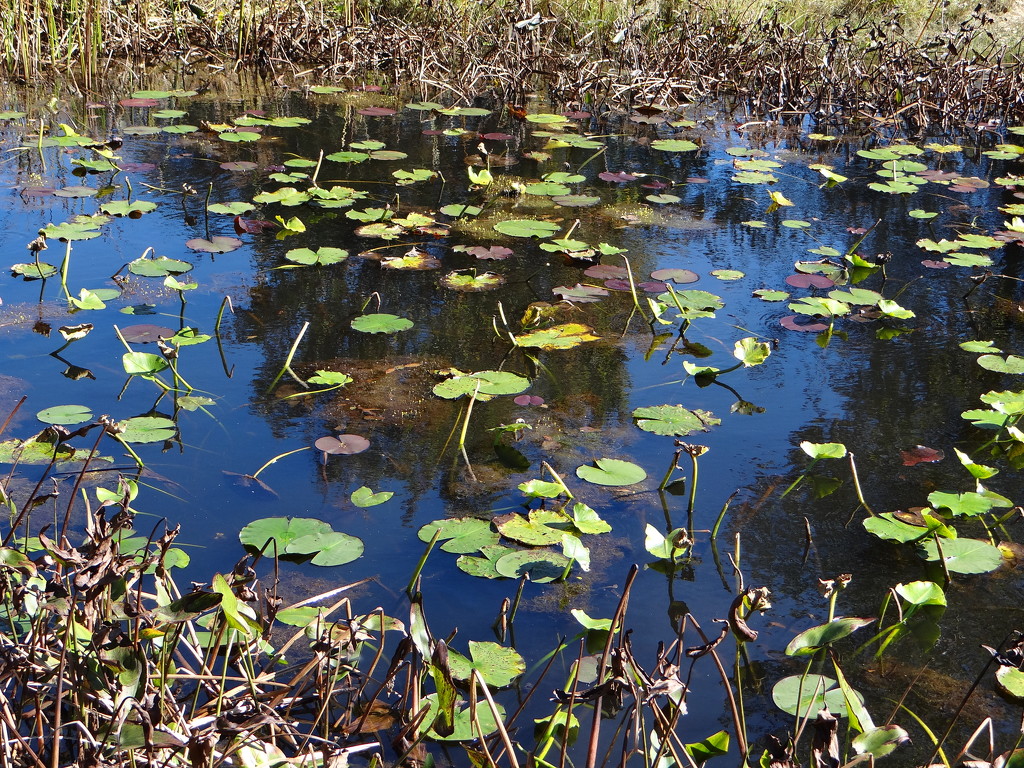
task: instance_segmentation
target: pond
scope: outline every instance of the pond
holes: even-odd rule
[[[250,545],[311,533],[265,518],[317,519],[344,536],[259,563],[264,578],[279,567],[286,604],[369,577],[354,593],[361,609],[409,620],[406,590],[436,529],[442,530],[417,583],[432,633],[465,654],[468,641],[513,643],[531,672],[497,697],[512,711],[562,638],[569,643],[526,710],[530,718],[551,713],[548,692],[567,680],[585,617],[612,618],[635,562],[626,616],[634,657],[649,672],[689,612],[711,638],[744,587],[767,587],[772,606],[747,618],[756,634],[733,659],[731,640],[719,648],[731,680],[740,675],[746,728],[757,760],[763,735],[793,726],[771,695],[779,680],[805,671],[807,658],[784,652],[797,635],[836,616],[878,618],[888,595],[884,624],[901,637],[876,658],[877,645],[853,654],[882,627],[836,623],[835,649],[877,724],[886,723],[899,698],[939,734],[995,647],[1021,626],[1019,475],[1024,438],[1014,425],[1024,411],[1021,259],[1024,236],[1024,130],[985,125],[956,136],[902,138],[889,126],[866,123],[829,135],[802,117],[748,122],[710,107],[635,112],[419,102],[368,89],[263,87],[238,98],[164,90],[51,100],[8,88],[0,107],[2,226],[9,270],[0,282],[1,415],[27,397],[3,432],[8,495],[23,505],[48,461],[32,464],[21,443],[52,422],[76,429],[106,414],[129,431],[102,440],[88,480],[77,489],[79,462],[56,463],[58,504],[35,511],[26,525],[81,535],[96,486],[113,489],[117,472],[138,479],[137,535],[180,524],[181,584],[229,572]],[[734,727],[721,676],[707,656],[694,666],[680,738],[689,744]],[[996,694],[989,672],[961,724],[969,733],[986,714],[1011,731],[1020,710]],[[927,758],[932,745],[906,712],[892,718],[915,737],[891,761]],[[851,573],[832,610],[818,583]],[[511,632],[491,629],[507,598],[517,601]],[[97,437],[92,433],[67,440],[87,455]],[[43,228],[46,250],[29,247]],[[701,645],[691,625],[684,645]]]

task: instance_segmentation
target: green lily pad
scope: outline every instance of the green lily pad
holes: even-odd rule
[[[650,143],[651,148],[667,152],[687,152],[699,149],[699,145],[689,140],[671,139],[654,140]]]
[[[909,736],[905,730],[897,725],[887,725],[871,728],[855,736],[852,742],[856,754],[870,754],[876,759],[888,755],[900,745],[909,741]]]
[[[707,432],[713,426],[720,424],[721,420],[717,418],[709,411],[688,409],[680,405],[662,405],[636,408],[632,414],[639,428],[645,431],[660,435],[681,437],[700,432]]]
[[[440,547],[444,551],[456,554],[469,554],[488,546],[498,544],[501,535],[492,529],[491,521],[470,517],[463,517],[443,520],[436,520],[421,527],[416,535],[420,540],[429,542],[437,530],[441,531],[438,540],[444,542]]]
[[[463,554],[457,560],[457,568],[470,575],[481,578],[496,579],[506,578],[496,570],[496,563],[504,556],[518,550],[500,545],[494,544],[481,547],[479,557]]]
[[[711,271],[710,274],[720,280],[725,281],[735,281],[743,278],[746,274],[741,271],[732,269],[717,269]]]
[[[524,238],[536,237],[541,238],[547,238],[559,231],[561,226],[552,222],[532,219],[513,219],[496,223],[493,227],[497,232],[513,237]]]
[[[468,705],[456,708],[453,725],[454,729],[450,735],[441,736],[432,730],[427,734],[429,739],[437,741],[450,742],[470,741],[476,739],[482,731],[485,736],[494,732],[498,729],[498,724],[488,704],[479,697],[477,701],[475,716],[469,709]],[[430,712],[427,716],[427,721],[434,723],[440,714],[440,706],[437,700],[437,694],[433,693],[422,697],[421,704],[430,707]],[[499,719],[503,721],[505,717],[505,708],[500,704],[496,704]]]
[[[497,273],[485,272],[479,274],[473,269],[453,271],[444,276],[441,281],[443,285],[453,290],[468,292],[484,291],[496,289],[505,283],[505,278]]]
[[[361,508],[366,508],[379,505],[385,503],[393,497],[394,493],[390,491],[374,492],[367,486],[362,486],[351,494],[351,500],[354,505]]]
[[[995,674],[996,686],[1002,693],[1019,702],[1024,702],[1024,671],[1008,666],[999,666]]]
[[[441,261],[426,252],[416,248],[412,248],[407,252],[399,256],[385,257],[380,260],[381,267],[385,269],[420,271],[436,269],[441,266]],[[382,225],[369,225],[373,227]]]
[[[334,531],[328,523],[312,518],[275,517],[257,520],[245,526],[239,533],[239,539],[243,545],[258,550],[266,549],[267,555],[314,555],[310,563],[320,566],[333,566],[345,564],[359,558],[363,551],[363,543],[358,538]]]
[[[65,425],[76,425],[91,421],[94,415],[88,407],[79,405],[62,405],[49,407],[38,412],[35,417],[44,424]]]
[[[44,279],[55,275],[58,271],[57,267],[49,263],[40,261],[39,263],[19,263],[11,265],[10,269],[15,274],[30,280],[35,279]]]
[[[165,277],[169,275],[177,275],[186,273],[193,269],[193,265],[187,262],[163,256],[152,258],[142,257],[129,263],[128,269],[133,274],[145,277]]]
[[[857,630],[874,622],[875,618],[850,618],[838,617],[827,623],[813,627],[800,633],[790,641],[785,650],[786,654],[790,656],[799,655],[812,655],[825,646],[850,635]]]
[[[616,459],[602,458],[595,461],[596,466],[582,465],[576,469],[577,476],[586,481],[594,484],[606,486],[621,486],[634,484],[643,481],[647,476],[646,472],[639,466],[631,462]]]
[[[586,342],[601,340],[599,336],[594,335],[590,327],[580,323],[568,323],[530,332],[516,337],[516,344],[521,347],[536,348],[546,350],[569,349]]]
[[[1009,355],[1004,358],[997,355],[986,354],[977,358],[977,363],[985,369],[1001,373],[1020,374],[1024,373],[1024,358],[1012,355]]]
[[[413,327],[414,323],[409,319],[386,313],[378,313],[358,316],[352,320],[351,327],[355,330],[367,333],[379,333],[390,334],[400,332]]]
[[[476,373],[462,374],[456,374],[434,386],[432,390],[435,395],[447,399],[456,399],[462,396],[471,396],[475,393],[478,400],[486,400],[492,396],[518,394],[528,388],[530,383],[528,379],[509,372],[499,371],[481,371]]]
[[[150,377],[170,367],[166,359],[159,355],[140,352],[130,352],[122,355],[122,361],[125,372],[131,375],[136,375],[144,377]]]
[[[495,569],[502,576],[508,578],[519,578],[524,574],[528,573],[531,581],[538,584],[549,583],[560,578],[571,561],[559,552],[544,550],[530,549],[532,550],[517,550],[502,556],[495,564]]]
[[[250,203],[241,201],[234,201],[225,203],[216,203],[208,206],[209,211],[215,213],[231,215],[242,215],[255,209],[255,206]]]
[[[758,289],[753,292],[753,296],[767,302],[776,302],[783,301],[789,298],[790,294],[786,291],[771,289]]]
[[[301,266],[326,266],[343,262],[349,257],[348,251],[338,248],[325,246],[314,251],[308,248],[291,249],[285,253],[285,259]]]
[[[162,442],[173,438],[177,433],[177,426],[173,420],[165,417],[138,416],[117,423],[122,430],[119,434],[121,440],[131,443],[149,443]]]
[[[525,673],[526,665],[522,656],[514,649],[505,647],[493,642],[485,642],[469,641],[469,659],[454,651],[449,650],[449,663],[452,675],[457,680],[468,681],[474,669],[478,672],[488,686],[499,688],[506,687],[516,678]]]
[[[564,524],[569,521],[564,514],[549,510],[532,510],[528,518],[516,513],[512,513],[495,518],[494,522],[500,533],[507,538],[528,546],[544,546],[561,543],[563,528],[552,528],[550,524]]]
[[[831,713],[838,717],[845,717],[847,713],[845,697],[836,680],[832,678],[815,674],[789,676],[782,679],[772,688],[772,697],[774,702],[782,711],[800,718],[813,718],[816,712],[827,706]]]
[[[599,534],[608,532],[612,530],[611,526],[599,516],[597,512],[587,505],[580,502],[575,502],[569,514],[573,525],[577,531],[583,534]]]
[[[540,196],[564,196],[570,194],[571,191],[570,187],[561,184],[550,182],[540,182],[525,185],[524,194]]]
[[[921,543],[920,548],[923,557],[930,562],[940,560],[939,549],[941,545],[941,556],[945,568],[951,572],[963,574],[975,574],[986,573],[996,570],[1003,562],[1002,552],[989,542],[975,539],[959,538],[955,539],[943,539],[938,546],[933,538]]]
[[[846,457],[847,449],[842,443],[827,443],[819,444],[806,441],[802,441],[799,446],[807,455],[816,460],[826,458],[835,459]]]

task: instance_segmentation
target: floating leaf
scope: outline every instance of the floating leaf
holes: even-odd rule
[[[568,323],[530,332],[516,337],[516,344],[521,347],[530,347],[546,350],[567,349],[575,347],[586,342],[600,340],[599,336],[593,335],[591,327],[578,323]]]
[[[558,512],[540,509],[531,511],[528,518],[515,513],[511,513],[495,518],[494,523],[500,533],[507,538],[528,546],[544,546],[560,543],[564,529],[552,527],[548,524],[565,524],[567,520],[566,516]]]
[[[173,420],[165,417],[138,416],[117,423],[120,440],[131,443],[146,443],[163,442],[174,438],[177,433],[177,426]]]
[[[800,718],[812,718],[814,713],[827,706],[833,715],[844,718],[847,714],[845,697],[835,679],[812,673],[804,675],[794,675],[782,679],[772,688],[772,700],[782,711]]]
[[[441,261],[426,252],[415,248],[413,248],[401,256],[385,257],[380,260],[381,267],[387,269],[419,271],[435,269],[441,267]]]
[[[560,226],[552,222],[530,219],[513,219],[496,223],[493,227],[498,232],[512,237],[525,238],[535,237],[542,238],[547,238],[559,231]]]
[[[74,425],[84,423],[92,420],[93,414],[87,406],[75,405],[62,405],[49,407],[38,412],[35,417],[44,424],[65,425]]]
[[[669,139],[654,140],[650,143],[651,148],[666,152],[687,152],[699,149],[700,146],[689,140]]]
[[[307,248],[292,249],[286,252],[285,258],[289,261],[306,266],[326,266],[343,262],[348,258],[348,251],[338,248],[325,246],[314,251]]]
[[[940,557],[939,550],[941,546],[941,557],[945,569],[951,572],[963,574],[977,574],[990,572],[998,568],[1003,562],[1002,553],[997,547],[986,541],[964,538],[944,539],[938,545],[934,539],[923,541],[920,546],[923,557],[929,561],[938,561]]]
[[[721,420],[717,418],[709,411],[688,409],[680,405],[661,405],[635,408],[632,415],[640,429],[659,435],[681,437],[687,436],[698,432],[707,432],[713,426],[720,424]]]
[[[944,454],[942,450],[930,448],[925,446],[917,445],[912,449],[899,452],[904,466],[914,466],[920,463],[935,463],[943,460]]]
[[[163,256],[152,258],[142,257],[129,263],[128,268],[131,273],[145,277],[165,277],[169,275],[177,275],[186,273],[193,269],[193,265],[187,262]]]
[[[442,542],[440,548],[444,551],[456,554],[469,554],[498,543],[501,535],[492,528],[491,521],[470,517],[463,517],[444,520],[436,520],[421,527],[417,534],[419,540],[428,542],[433,538],[435,531],[441,531],[437,539]]]
[[[776,302],[783,301],[789,298],[790,294],[785,291],[770,289],[758,289],[753,292],[753,296],[767,302]]]
[[[234,202],[212,204],[207,207],[210,212],[237,216],[246,213],[255,209],[255,206],[247,202],[236,201]]]
[[[519,394],[529,386],[529,380],[510,372],[486,370],[474,373],[458,373],[434,386],[432,391],[435,395],[447,399],[456,399],[462,396],[475,396],[479,400],[485,400],[493,396],[502,395]]]
[[[525,659],[514,649],[505,647],[493,642],[485,642],[469,641],[469,659],[453,651],[449,651],[449,663],[452,675],[456,680],[469,681],[473,670],[477,671],[489,687],[502,688],[507,686],[526,671]]]
[[[800,633],[790,641],[785,650],[786,655],[812,655],[822,648],[840,639],[848,636],[857,630],[874,622],[875,618],[848,618],[838,617],[827,623],[813,627]]]
[[[378,313],[358,316],[352,320],[351,327],[355,330],[367,333],[379,333],[390,334],[400,332],[413,327],[414,323],[409,319],[386,313]]]
[[[186,241],[185,246],[193,250],[201,252],[218,253],[225,253],[233,251],[241,247],[243,243],[240,239],[228,236],[214,236],[208,240],[201,238],[194,238]]]
[[[1012,355],[1009,355],[1004,358],[997,355],[987,354],[977,358],[977,364],[986,369],[1001,373],[1020,374],[1024,373],[1024,358]]]
[[[647,475],[643,468],[631,462],[616,459],[602,458],[595,461],[596,466],[584,465],[577,468],[576,472],[577,476],[586,481],[594,484],[606,486],[621,486],[635,484],[645,480]]]
[[[528,573],[531,582],[540,584],[552,582],[560,578],[571,561],[559,552],[544,550],[530,549],[532,550],[518,550],[504,555],[495,562],[495,569],[500,575],[509,578],[519,578]]]
[[[342,434],[335,436],[326,436],[319,438],[315,441],[315,447],[325,453],[335,455],[351,455],[360,453],[368,449],[371,442],[364,437],[352,434]]]

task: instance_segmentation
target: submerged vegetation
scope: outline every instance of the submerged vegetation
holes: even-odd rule
[[[173,61],[175,71],[216,84],[223,67],[255,66],[286,83],[350,82],[370,77],[381,83],[411,83],[423,93],[453,93],[463,99],[494,95],[520,104],[530,92],[543,91],[568,104],[673,105],[727,97],[755,119],[791,111],[810,112],[817,119],[843,118],[884,124],[969,124],[1024,115],[1024,72],[1019,23],[1007,9],[955,2],[738,3],[617,2],[474,3],[463,0],[360,2],[353,0],[225,3],[218,0],[120,3],[112,0],[2,0],[1,57],[8,76],[34,81],[56,70],[77,75],[82,87],[91,89],[114,62],[154,66]]]
[[[315,83],[305,100],[220,104],[190,88],[126,92],[107,102],[4,104],[0,117],[16,212],[4,220],[25,242],[10,252],[3,307],[26,377],[57,360],[40,392],[12,378],[17,397],[0,429],[1,499],[9,513],[0,550],[0,732],[4,759],[15,765],[428,765],[695,768],[707,761],[826,768],[908,753],[923,764],[959,765],[988,729],[992,767],[1024,760],[1008,718],[1024,697],[1024,652],[1007,606],[1019,584],[1021,510],[1012,478],[1024,465],[1019,259],[1024,237],[1024,125],[988,124],[911,142],[894,123],[1014,109],[1011,67],[984,85],[993,102],[976,99],[976,69],[958,98],[890,95],[867,131],[842,136],[777,125],[738,141],[694,111],[645,106],[617,119],[579,109],[491,109],[451,99],[404,101],[382,90]],[[804,377],[810,360],[894,371],[935,336],[961,341],[935,379],[964,375],[963,389],[920,404],[901,389],[865,436],[848,435],[828,411],[799,442],[781,434],[771,450],[800,454],[759,495],[732,506],[751,469],[716,458],[731,441],[751,441],[782,403],[757,376]],[[974,597],[994,595],[998,610],[972,629],[990,649],[955,649],[977,683],[951,678],[944,712],[917,705],[915,680],[900,690],[883,681],[939,644],[948,606]],[[197,523],[242,522],[201,565],[178,540],[179,494],[198,507]],[[984,685],[1013,703],[985,702],[997,716],[962,736],[964,707]],[[512,36],[542,57],[559,52],[544,15]],[[409,567],[397,584],[338,577],[392,558]],[[878,454],[911,437],[926,443],[901,450],[899,484],[883,485]],[[299,488],[314,483],[339,494],[314,517]],[[243,505],[191,487],[210,468]],[[234,411],[250,411],[278,431],[264,445]],[[811,94],[795,86],[750,106],[765,110]],[[633,403],[625,369],[657,370]],[[820,102],[820,108],[862,109],[862,91]],[[739,242],[732,250],[689,246],[718,231]],[[795,519],[803,552],[781,564]],[[716,586],[705,596],[682,592],[704,572]],[[944,461],[946,449],[957,457],[949,474],[913,475]],[[672,78],[658,92],[633,83],[642,99],[669,99]],[[551,601],[541,621],[524,620],[531,601]],[[170,523],[149,517],[167,496]],[[439,504],[417,506],[435,482]],[[314,572],[336,581],[317,591]],[[874,557],[882,574],[859,572]],[[708,487],[709,469],[728,476]],[[807,399],[829,389],[815,380]]]

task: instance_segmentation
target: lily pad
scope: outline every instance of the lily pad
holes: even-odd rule
[[[569,564],[570,560],[559,552],[544,550],[533,549],[514,551],[501,557],[495,564],[496,571],[503,577],[518,579],[524,574],[529,574],[530,581],[540,584],[552,582],[560,578]]]
[[[800,718],[812,718],[814,713],[827,706],[831,713],[838,717],[845,717],[847,713],[845,697],[836,680],[832,678],[816,674],[788,676],[776,683],[772,690],[773,701],[782,711]]]
[[[77,405],[61,405],[43,409],[36,414],[36,418],[45,424],[64,425],[76,425],[90,421],[94,417],[91,411],[87,406]]]
[[[530,332],[516,337],[517,346],[524,347],[537,348],[545,350],[570,349],[586,342],[600,340],[599,336],[594,335],[590,327],[580,323],[568,323]]]
[[[343,434],[335,436],[325,436],[317,439],[314,444],[316,448],[328,454],[337,455],[351,455],[360,453],[368,449],[370,445],[370,441],[364,437],[352,434]]]
[[[635,408],[632,415],[640,429],[659,435],[681,437],[700,432],[707,432],[713,426],[720,424],[721,420],[717,418],[709,411],[688,409],[680,405],[660,405]]]
[[[409,319],[386,313],[377,313],[358,316],[352,320],[351,327],[355,330],[367,333],[379,333],[390,334],[400,332],[413,327],[414,323]]]
[[[443,520],[436,520],[421,527],[417,535],[420,540],[429,542],[436,531],[441,530],[438,540],[443,542],[440,547],[444,551],[456,554],[470,554],[489,546],[498,544],[501,535],[492,528],[491,521],[472,517],[463,517]]]
[[[162,442],[174,438],[177,433],[177,426],[173,420],[165,417],[140,416],[118,422],[118,426],[121,430],[119,436],[121,440],[131,443],[149,443]]]
[[[526,671],[526,665],[522,656],[515,649],[505,647],[493,642],[485,642],[469,641],[469,659],[456,652],[449,650],[449,662],[453,678],[464,681],[469,681],[473,670],[477,671],[487,685],[497,688],[504,688]]]
[[[240,239],[228,236],[213,236],[209,240],[202,238],[193,238],[185,242],[185,245],[192,250],[201,252],[218,253],[225,253],[233,251],[241,247],[243,243]]]
[[[325,246],[314,251],[308,248],[292,249],[286,252],[285,259],[301,266],[326,266],[343,262],[348,258],[348,251],[338,248]]]
[[[651,142],[650,146],[654,149],[667,152],[687,152],[699,149],[699,145],[689,140],[671,139],[656,140]]]
[[[528,379],[509,372],[487,370],[474,373],[457,373],[434,386],[432,390],[435,395],[447,399],[456,399],[463,396],[472,396],[475,392],[477,400],[486,400],[492,396],[518,394],[524,391],[530,385]]]
[[[492,290],[497,288],[505,283],[505,278],[499,274],[488,272],[477,274],[476,270],[471,269],[467,270],[457,270],[449,273],[442,278],[441,283],[451,289],[459,291],[470,292]]]
[[[187,262],[163,256],[152,258],[142,257],[129,263],[128,268],[131,273],[145,277],[165,277],[169,275],[177,275],[186,273],[193,269],[193,265]]]
[[[941,546],[941,558],[946,569],[951,572],[963,574],[974,574],[987,573],[995,570],[1003,563],[1002,552],[995,546],[986,541],[964,538],[955,539],[943,539],[939,545],[933,538],[923,542],[920,546],[922,554],[927,561],[938,561],[940,557],[939,550]]]
[[[822,648],[838,640],[848,636],[857,630],[874,622],[875,618],[850,618],[838,617],[827,623],[813,627],[800,633],[790,641],[785,650],[786,654],[790,656],[801,655],[812,655]]]
[[[532,219],[513,219],[496,223],[493,227],[498,232],[512,237],[525,238],[535,237],[542,238],[549,237],[560,230],[560,226],[552,222]]]
[[[647,475],[644,469],[629,461],[607,458],[602,458],[595,461],[596,466],[582,465],[576,469],[577,476],[586,481],[594,484],[606,486],[620,486],[636,484],[646,479]]]

